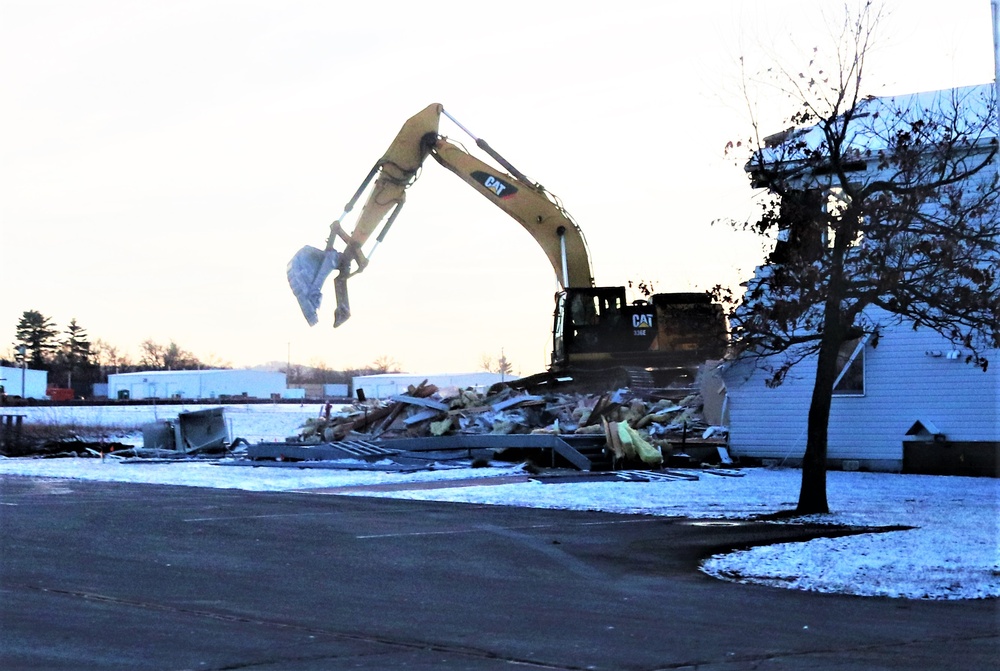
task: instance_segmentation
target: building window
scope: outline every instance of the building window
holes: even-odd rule
[[[865,392],[865,345],[868,338],[856,338],[845,341],[841,346],[838,355],[838,370],[833,392],[834,396],[863,396]]]

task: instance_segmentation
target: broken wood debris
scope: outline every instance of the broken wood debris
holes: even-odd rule
[[[540,434],[560,436],[604,436],[604,452],[614,468],[632,466],[659,467],[670,463],[697,464],[700,460],[718,463],[718,447],[726,442],[726,427],[707,426],[702,416],[702,402],[699,394],[691,394],[680,400],[651,400],[624,390],[601,394],[563,393],[529,394],[508,388],[484,395],[469,388],[443,398],[436,387],[425,381],[383,401],[371,399],[357,402],[334,413],[327,407],[324,413],[303,425],[297,436],[288,438],[305,444],[340,441],[347,439],[389,439],[454,436]]]

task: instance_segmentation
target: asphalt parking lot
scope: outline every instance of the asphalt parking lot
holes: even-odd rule
[[[993,669],[1000,652],[999,601],[926,602],[816,594],[719,582],[696,571],[699,558],[726,548],[811,537],[824,530],[786,525],[703,526],[677,519],[294,493],[276,493],[40,479],[0,476],[0,669],[310,670],[315,669],[498,669],[519,666],[546,669]]]

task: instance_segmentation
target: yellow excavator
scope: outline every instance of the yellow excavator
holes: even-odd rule
[[[663,387],[688,377],[706,360],[722,357],[727,342],[723,309],[703,293],[654,294],[628,304],[625,287],[595,287],[589,251],[583,232],[554,195],[519,171],[482,139],[472,134],[437,102],[407,120],[384,155],[375,164],[331,227],[324,249],[307,246],[298,251],[286,266],[289,284],[309,325],[317,324],[323,285],[334,270],[339,271],[334,281],[337,304],[333,326],[338,327],[351,317],[346,280],[365,269],[373,251],[382,242],[401,210],[408,188],[414,183],[428,154],[523,226],[544,251],[562,288],[556,293],[550,370],[524,379],[520,386],[536,388],[572,380],[585,383],[629,384],[641,388]],[[472,138],[477,146],[504,169],[498,169],[472,155],[462,145],[438,133],[442,113]],[[341,223],[369,187],[370,191],[352,231],[348,232]],[[375,242],[366,253],[363,249],[378,229]]]

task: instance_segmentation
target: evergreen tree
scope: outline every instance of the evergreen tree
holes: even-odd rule
[[[480,365],[482,369],[488,372],[501,374],[505,380],[514,376],[514,368],[513,364],[506,356],[502,349],[499,358],[495,359],[488,354],[484,354],[481,359]]]
[[[58,332],[52,319],[35,310],[29,310],[24,312],[17,325],[15,347],[24,345],[29,367],[36,369],[46,369],[52,354],[58,346],[56,339]]]
[[[91,346],[86,330],[78,324],[74,317],[66,327],[61,341],[57,359],[58,372],[65,375],[67,387],[74,388],[80,396],[85,395],[86,388],[94,381],[92,374],[95,368]]]

